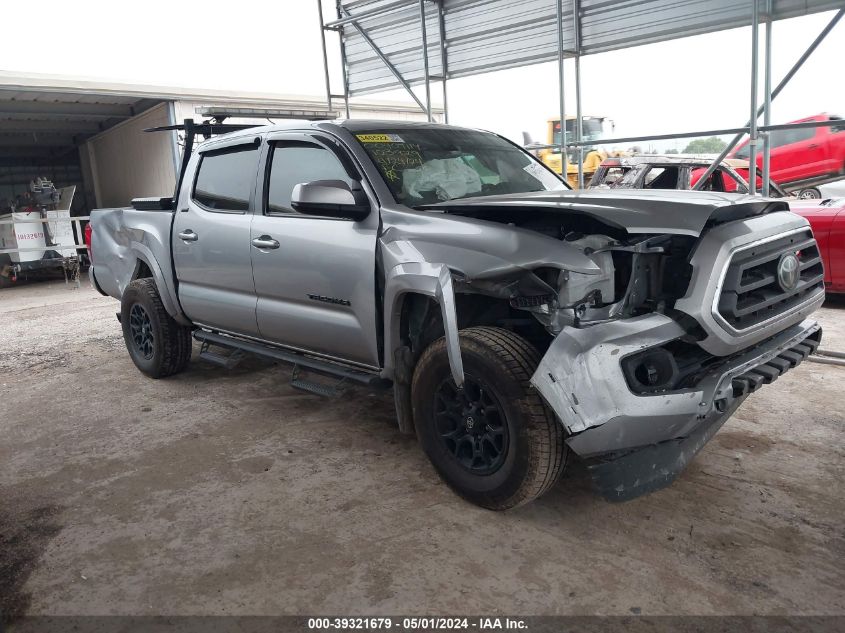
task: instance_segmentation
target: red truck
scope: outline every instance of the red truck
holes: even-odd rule
[[[796,200],[790,201],[790,210],[795,213],[807,219],[810,224],[823,260],[825,289],[829,293],[845,293],[845,198],[835,198],[824,200],[820,202],[815,200]]]
[[[775,130],[770,133],[770,177],[788,192],[797,192],[799,198],[822,198],[818,185],[833,181],[845,176],[845,121],[840,117],[828,114],[820,114],[791,122],[800,123],[819,121],[838,121],[842,123],[824,127]],[[745,139],[730,156],[736,158],[748,160],[750,149]],[[757,153],[757,165],[762,169],[762,153]]]

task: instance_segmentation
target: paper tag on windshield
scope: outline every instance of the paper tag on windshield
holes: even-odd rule
[[[523,170],[536,178],[540,179],[547,174],[547,170],[539,164],[533,161],[525,166]]]
[[[403,139],[397,134],[358,134],[355,138],[364,143],[404,143]]]

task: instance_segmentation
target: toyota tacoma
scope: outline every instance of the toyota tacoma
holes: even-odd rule
[[[809,316],[824,300],[823,262],[809,225],[781,200],[718,192],[610,190],[574,191],[528,152],[496,134],[436,124],[348,120],[253,127],[209,139],[187,153],[174,198],[135,199],[131,208],[92,211],[92,281],[101,292],[121,300],[119,317],[129,355],[142,373],[157,379],[183,371],[192,356],[192,338],[201,343],[200,357],[231,367],[245,353],[293,363],[293,385],[329,394],[333,387],[313,380],[315,374],[393,391],[399,430],[415,434],[437,472],[460,496],[489,509],[507,509],[537,498],[552,486],[575,453],[584,461],[599,492],[610,500],[625,500],[670,484],[748,395],[800,363],[820,345],[821,329]]]

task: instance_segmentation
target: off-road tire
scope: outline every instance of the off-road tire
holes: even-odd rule
[[[191,328],[179,324],[166,312],[153,278],[141,278],[130,283],[123,294],[121,301],[121,321],[124,339],[131,358],[138,369],[146,375],[156,379],[173,375],[184,370],[190,360],[192,349]],[[133,341],[130,324],[132,308],[138,304],[148,316],[153,337],[151,356],[147,358]]]
[[[457,493],[472,503],[493,510],[506,510],[529,502],[547,492],[558,479],[567,464],[568,452],[561,424],[529,383],[539,361],[538,351],[523,338],[507,330],[494,327],[473,327],[460,331],[461,352],[465,375],[483,381],[493,392],[504,414],[509,439],[502,466],[490,474],[477,474],[465,468],[443,443],[435,418],[435,395],[438,388],[451,374],[444,337],[434,341],[422,354],[416,366],[412,381],[412,399],[416,432],[424,451],[443,480]]]

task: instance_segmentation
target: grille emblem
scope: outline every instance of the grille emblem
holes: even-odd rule
[[[781,258],[778,264],[777,273],[778,283],[784,291],[789,291],[794,289],[797,285],[799,278],[799,261],[796,255],[792,253],[786,253]]]

